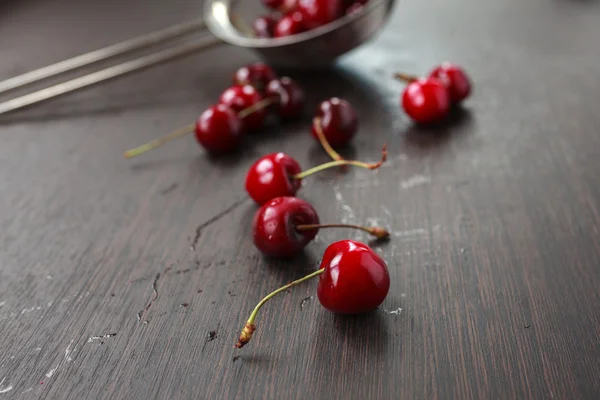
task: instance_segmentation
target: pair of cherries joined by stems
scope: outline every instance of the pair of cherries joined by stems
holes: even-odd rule
[[[262,0],[262,3],[274,12],[257,18],[252,25],[254,36],[262,38],[277,38],[295,35],[328,24],[345,15],[359,11],[369,0]]]
[[[325,251],[318,270],[304,277],[290,283],[274,291],[261,300],[253,310],[242,331],[234,347],[241,348],[248,344],[256,329],[255,321],[258,313],[262,306],[276,295],[288,289],[312,278],[319,276],[319,282],[317,288],[317,297],[322,306],[332,312],[342,314],[358,314],[374,310],[382,304],[388,294],[390,286],[390,280],[388,268],[383,259],[364,243],[351,240],[343,240],[331,244]]]
[[[197,142],[210,153],[218,155],[229,153],[239,148],[245,134],[257,130],[262,127],[268,114],[268,109],[274,109],[281,119],[293,119],[298,117],[304,112],[305,98],[304,92],[297,83],[288,77],[278,78],[273,70],[264,63],[254,63],[237,70],[233,77],[234,85],[224,91],[219,98],[219,103],[208,108],[199,116],[195,123],[176,130],[161,138],[128,151],[123,155],[127,158],[138,156],[167,142],[194,132]]]
[[[457,65],[446,62],[433,69],[427,77],[422,78],[402,73],[395,74],[394,78],[408,83],[403,92],[401,99],[401,105],[410,118],[421,124],[429,124],[443,121],[449,114],[453,106],[457,106],[471,94],[471,83],[465,71]]]

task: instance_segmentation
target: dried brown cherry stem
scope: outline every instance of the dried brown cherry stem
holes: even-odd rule
[[[256,329],[254,322],[260,309],[265,303],[278,294],[288,289],[323,273],[326,269],[320,269],[304,277],[294,281],[274,291],[261,300],[254,309],[246,323],[234,347],[239,349],[245,346],[251,339]]]
[[[387,157],[387,146],[383,145],[381,152],[382,156],[379,162],[375,163],[368,163],[360,161],[352,160],[345,160],[345,159],[333,161],[319,165],[297,174],[293,175],[292,174],[292,178],[298,179],[302,179],[317,172],[333,167],[346,165],[350,165],[363,168],[372,170],[377,169],[386,161]]]
[[[125,152],[124,155],[125,158],[132,158],[154,149],[166,143],[187,135],[195,131],[196,125],[195,123],[178,129],[168,134],[161,138],[157,139]],[[253,113],[270,105],[278,101],[277,97],[270,97],[264,99],[241,111],[237,114],[240,119],[244,119]]]
[[[410,83],[419,79],[420,78],[416,76],[400,72],[398,73],[396,73],[392,76],[396,79],[407,83]]]
[[[296,228],[297,230],[302,231],[317,229],[326,228],[348,228],[360,230],[365,232],[379,239],[386,239],[390,237],[390,233],[383,228],[379,227],[366,227],[357,225],[349,224],[306,224],[304,225],[297,225]]]
[[[327,140],[323,131],[322,126],[322,119],[318,117],[313,119],[313,125],[316,133],[321,144],[324,149],[332,159],[338,161],[343,160],[343,157],[333,149]]]

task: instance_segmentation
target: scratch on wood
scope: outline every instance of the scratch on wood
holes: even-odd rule
[[[6,393],[12,390],[13,388],[13,386],[9,386],[5,387],[3,385],[6,379],[7,378],[3,378],[0,382],[0,394]]]
[[[300,309],[303,310],[304,306],[311,300],[313,299],[313,296],[308,296],[303,299],[302,300],[300,304]]]
[[[230,206],[224,210],[220,212],[205,222],[201,224],[196,228],[195,235],[192,241],[190,248],[192,251],[196,251],[196,247],[201,236],[203,230],[209,226],[215,223],[228,214],[232,212],[246,201],[249,197],[245,197],[235,202]]]
[[[144,315],[151,307],[156,300],[157,300],[159,296],[158,287],[158,283],[162,276],[166,274],[172,267],[168,267],[161,273],[157,273],[152,284],[152,288],[153,292],[150,300],[144,308],[144,309],[137,313],[136,317],[137,317],[138,322],[141,322]]]
[[[98,335],[94,335],[89,337],[87,342],[89,343],[98,340],[105,339],[113,337],[117,335],[117,333],[108,333],[110,334]]]
[[[178,183],[174,183],[164,189],[162,189],[159,193],[164,196],[170,193],[179,187],[179,185]]]

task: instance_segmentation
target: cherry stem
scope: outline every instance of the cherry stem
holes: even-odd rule
[[[419,79],[417,76],[412,75],[400,72],[399,73],[395,73],[394,76],[395,79],[409,83],[410,83]]]
[[[125,152],[124,155],[125,158],[131,158],[142,154],[155,148],[160,146],[165,143],[184,136],[195,131],[195,124],[191,124],[186,126],[172,132],[163,137]]]
[[[166,143],[187,135],[195,131],[196,124],[191,124],[174,131],[161,138],[157,139],[133,149],[129,150],[124,153],[124,158],[132,158],[154,149]],[[237,115],[242,119],[247,117],[251,114],[276,102],[278,98],[272,97],[268,98],[265,98],[249,107],[240,111]]]
[[[278,294],[288,289],[323,273],[326,269],[322,268],[304,277],[294,281],[276,290],[265,297],[257,304],[246,323],[234,347],[237,348],[243,348],[251,339],[253,334],[256,329],[254,322],[260,309],[265,303]]]
[[[375,163],[368,163],[360,161],[352,160],[345,160],[345,159],[333,161],[319,165],[297,174],[292,176],[292,178],[297,179],[302,179],[317,172],[333,167],[346,165],[350,165],[367,169],[373,170],[378,168],[386,161],[387,157],[387,147],[388,146],[384,145],[381,150],[382,156],[379,162]]]
[[[276,97],[267,97],[246,108],[242,110],[237,114],[239,118],[243,119],[247,117],[253,113],[261,109],[265,108],[274,103],[278,100],[277,99]]]
[[[388,231],[383,228],[379,227],[367,227],[350,224],[306,224],[296,226],[296,229],[300,231],[304,231],[323,228],[348,228],[360,230],[365,232],[379,239],[385,239],[389,238],[390,234]]]
[[[318,117],[313,119],[313,123],[315,131],[322,146],[332,159],[338,161],[343,160],[343,157],[336,152],[331,146],[327,140],[324,134],[322,127],[322,119]]]

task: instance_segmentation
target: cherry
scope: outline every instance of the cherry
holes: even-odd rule
[[[318,270],[304,277],[290,283],[274,291],[261,300],[252,312],[243,329],[234,348],[241,348],[248,344],[257,328],[254,323],[260,309],[265,303],[278,294],[314,277],[319,276],[319,282],[317,288],[317,296],[323,307],[335,313],[348,314],[359,314],[373,310],[383,303],[389,291],[390,285],[389,272],[385,261],[364,243],[350,240],[343,240],[331,244],[326,250]]]
[[[313,119],[312,134],[315,139],[319,140],[327,152],[335,160],[343,159],[330,147],[339,147],[350,141],[358,130],[358,121],[355,110],[348,101],[336,97],[323,101],[319,106],[315,118]]]
[[[298,0],[297,10],[303,15],[305,24],[310,30],[327,24],[337,19],[343,15],[344,11],[344,0]]]
[[[255,202],[261,205],[274,198],[282,196],[293,196],[301,188],[301,180],[306,177],[322,170],[336,166],[351,165],[372,170],[380,167],[385,161],[387,157],[387,152],[385,144],[382,149],[382,157],[380,161],[376,163],[367,163],[359,161],[349,160],[336,160],[314,167],[302,172],[299,163],[292,157],[284,153],[273,153],[262,157],[251,166],[247,174],[245,184],[246,191]]]
[[[252,26],[255,36],[261,38],[272,38],[274,34],[275,27],[279,21],[276,18],[270,15],[265,15],[267,16],[262,16],[255,19]]]
[[[259,92],[251,85],[236,85],[225,90],[221,95],[219,101],[229,107],[234,111],[238,113],[255,105],[263,100],[263,99]],[[246,127],[249,131],[258,129],[262,127],[267,114],[265,108],[253,108],[253,112],[247,115],[243,120]]]
[[[415,121],[419,123],[425,124],[437,122],[445,118],[449,112],[450,102],[448,91],[442,82],[435,78],[427,78],[425,79],[418,79],[409,83],[404,90],[402,97],[402,105],[407,114]]]
[[[301,251],[317,234],[320,228],[349,228],[362,230],[380,239],[385,239],[389,237],[389,232],[382,228],[376,227],[364,227],[356,225],[340,224],[320,224],[318,215],[314,208],[308,202],[295,197],[283,196],[272,199],[260,207],[255,214],[253,221],[253,237],[255,246],[266,256],[277,257],[290,257]]]
[[[202,113],[197,120],[195,128],[195,136],[198,142],[208,151],[212,153],[219,154],[230,152],[238,147],[242,139],[243,127],[242,121],[232,109],[222,103],[209,108]]]
[[[257,90],[262,91],[269,82],[277,78],[277,76],[272,68],[261,62],[256,62],[240,68],[234,73],[233,80],[234,85],[253,85]]]
[[[429,76],[440,80],[447,88],[452,103],[457,104],[461,102],[469,96],[471,92],[471,83],[465,71],[457,65],[445,62],[432,71]]]
[[[262,157],[251,166],[246,176],[245,187],[251,198],[257,203],[261,205],[274,198],[281,196],[293,196],[300,189],[301,183],[301,179],[294,179],[293,177],[301,172],[301,168],[298,162],[290,156],[284,153],[279,152],[266,155]]]
[[[302,230],[295,229],[297,225],[310,225],[319,224],[319,219],[316,211],[309,203],[298,198],[285,196],[272,199],[257,210],[253,220],[253,236],[255,245],[264,255],[275,257],[284,257],[294,255],[303,249],[317,235],[318,229]]]
[[[273,80],[267,85],[266,92],[266,96],[269,98],[277,98],[276,108],[279,115],[283,118],[295,118],[301,115],[304,109],[305,97],[304,93],[298,84],[288,77],[281,77],[283,78]]]
[[[273,36],[277,38],[282,37],[290,36],[301,33],[306,31],[307,29],[304,23],[304,16],[300,12],[294,11],[284,16],[275,26]]]

